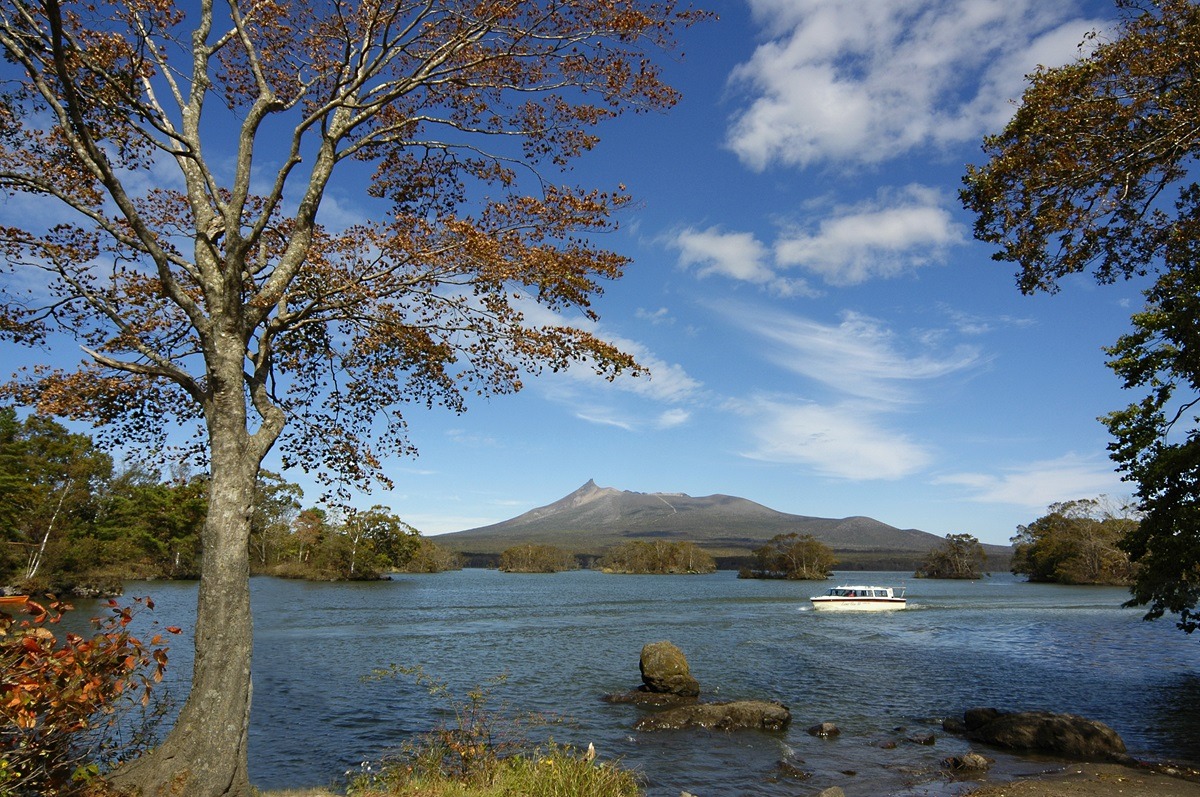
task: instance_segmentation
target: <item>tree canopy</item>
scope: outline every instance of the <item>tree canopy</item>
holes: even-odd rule
[[[832,549],[809,534],[793,533],[775,535],[766,545],[753,551],[754,565],[739,571],[739,578],[756,578],[802,580],[823,580],[828,578],[836,560]]]
[[[468,396],[517,392],[527,376],[585,361],[607,378],[639,370],[633,358],[591,332],[594,297],[626,267],[626,257],[591,244],[589,236],[615,228],[615,213],[630,202],[620,185],[596,187],[564,183],[561,172],[597,142],[594,126],[623,112],[668,108],[676,101],[652,56],[674,46],[673,30],[702,16],[674,1],[349,0],[175,3],[122,0],[96,2],[0,0],[5,86],[0,95],[0,189],[31,210],[1,226],[0,334],[15,342],[54,345],[63,335],[80,342],[87,359],[76,369],[36,367],[8,389],[20,404],[100,424],[104,442],[152,453],[179,443],[203,459],[209,478],[191,694],[163,745],[115,773],[118,784],[151,794],[182,791],[198,796],[248,793],[244,732],[250,705],[249,541],[258,471],[269,451],[344,490],[383,481],[381,457],[414,452],[403,413],[410,406],[464,409]],[[335,177],[360,201],[354,223],[321,223]]]
[[[965,206],[976,213],[975,236],[1000,248],[993,257],[1018,265],[1017,283],[1022,292],[1057,291],[1063,276],[1088,271],[1102,284],[1129,277],[1150,277],[1145,309],[1132,317],[1133,330],[1108,349],[1109,364],[1126,388],[1142,396],[1103,419],[1113,437],[1108,450],[1126,478],[1134,483],[1142,517],[1138,528],[1119,542],[1137,565],[1131,604],[1148,606],[1147,619],[1173,612],[1186,632],[1200,627],[1200,444],[1200,428],[1194,408],[1200,399],[1200,355],[1195,321],[1198,307],[1197,242],[1200,238],[1200,185],[1194,180],[1200,137],[1200,7],[1187,0],[1117,0],[1124,16],[1114,35],[1090,37],[1079,60],[1060,68],[1043,68],[1032,74],[1017,112],[1003,132],[985,140],[986,164],[968,169],[962,196]]]
[[[693,574],[710,573],[716,571],[716,561],[710,554],[689,541],[656,541],[631,540],[616,546],[609,550],[595,563],[595,567],[605,572],[631,574]]]
[[[987,558],[986,551],[975,536],[964,533],[959,534],[947,534],[943,543],[930,550],[914,576],[920,578],[949,579],[980,579]]]
[[[1136,520],[1119,511],[1115,512],[1101,499],[1070,501],[1051,505],[1047,514],[1027,525],[1018,527],[1018,534],[1012,538],[1014,552],[1011,568],[1013,573],[1027,575],[1030,581],[1070,584],[1104,584],[1129,585],[1135,572],[1129,557],[1119,546],[1139,526]]]
[[[501,553],[498,566],[501,571],[517,573],[553,573],[580,569],[580,564],[576,555],[555,546],[540,544],[524,544],[507,548]]]

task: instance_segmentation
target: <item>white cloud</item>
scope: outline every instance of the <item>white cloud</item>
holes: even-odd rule
[[[842,393],[883,403],[911,402],[909,387],[917,382],[939,378],[976,366],[983,360],[977,348],[963,345],[946,352],[929,350],[927,334],[916,337],[909,346],[918,348],[915,353],[906,353],[904,340],[878,320],[859,313],[845,312],[838,324],[829,324],[803,317],[750,306],[724,305],[720,307],[732,322],[759,336],[770,344],[761,349],[763,355],[778,365]]]
[[[754,234],[742,232],[725,232],[715,226],[705,230],[687,229],[679,232],[669,243],[679,250],[679,264],[686,268],[693,268],[700,278],[716,275],[763,286],[780,296],[812,296],[813,292],[804,281],[780,277],[770,262],[771,252]]]
[[[946,248],[965,242],[963,227],[954,222],[939,193],[926,187],[910,186],[897,195],[837,210],[821,220],[813,232],[796,231],[784,234],[775,245],[777,263],[784,266],[798,266],[819,275],[828,283],[835,285],[856,285],[874,277],[892,276],[912,268],[943,260]]]
[[[635,316],[639,319],[647,321],[653,325],[670,324],[674,324],[674,319],[666,307],[661,307],[654,310],[650,310],[645,308],[638,308],[635,312]]]
[[[758,445],[743,454],[748,458],[772,462],[804,464],[822,475],[853,480],[891,480],[908,476],[928,466],[933,456],[929,451],[903,434],[887,428],[873,417],[871,408],[853,404],[826,406],[814,404],[759,400],[749,410],[756,416],[754,435]]]
[[[808,229],[799,226],[783,231],[770,247],[752,233],[723,230],[717,226],[702,230],[687,228],[675,234],[668,243],[679,251],[679,264],[703,279],[714,275],[762,286],[775,295],[786,297],[820,295],[806,280],[790,278],[782,274],[786,268],[799,267],[821,277],[826,283],[837,286],[856,285],[871,279],[891,277],[915,268],[943,261],[949,248],[966,242],[964,226],[955,222],[943,192],[916,184],[897,190],[882,190],[874,200],[834,208],[823,216],[809,208],[807,217],[814,220]]]
[[[752,11],[768,37],[747,62],[734,70],[730,80],[748,91],[751,100],[732,122],[726,144],[749,166],[760,171],[775,163],[802,167],[824,161],[878,164],[921,146],[939,146],[973,140],[1003,124],[1013,110],[1009,101],[1020,96],[1024,76],[1039,64],[1056,65],[1073,59],[1083,35],[1099,23],[1076,16],[1071,4],[1023,0],[874,0],[867,6],[853,0],[749,0]]]
[[[939,477],[934,484],[959,485],[969,492],[968,500],[980,503],[1013,504],[1043,513],[1052,503],[1085,498],[1093,498],[1104,494],[1115,495],[1128,491],[1128,485],[1122,482],[1110,461],[1069,454],[1053,460],[1037,461],[1018,467],[1009,468],[999,473],[962,473]]]
[[[691,419],[691,413],[685,409],[676,408],[663,412],[659,417],[657,423],[657,427],[661,429],[665,429],[674,428],[685,424]]]

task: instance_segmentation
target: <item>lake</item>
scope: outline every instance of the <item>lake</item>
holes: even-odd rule
[[[256,642],[249,774],[259,789],[344,784],[347,770],[356,770],[447,717],[446,708],[410,679],[364,680],[374,669],[390,665],[419,666],[460,695],[501,675],[491,703],[517,714],[543,712],[561,718],[550,727],[531,727],[530,735],[584,747],[593,742],[602,760],[616,758],[642,774],[651,797],[676,797],[682,789],[700,795],[803,795],[840,785],[848,795],[956,795],[965,789],[940,772],[939,760],[968,750],[966,741],[941,732],[940,719],[976,706],[1072,712],[1112,725],[1135,757],[1200,764],[1200,641],[1175,629],[1171,620],[1144,623],[1138,610],[1122,609],[1125,589],[1030,584],[1003,573],[975,581],[913,580],[908,573],[841,573],[828,582],[739,581],[731,571],[699,576],[621,576],[585,571],[534,576],[470,569],[434,575],[399,575],[387,582],[326,584],[256,578],[252,582]],[[775,699],[791,707],[794,723],[787,733],[638,732],[631,729],[643,709],[600,699],[639,685],[638,657],[643,644],[666,639],[682,648],[706,699]],[[813,613],[807,599],[837,582],[908,586],[909,608],[898,613]],[[191,630],[195,584],[137,581],[126,586],[127,596],[152,595],[155,621]],[[981,750],[998,761],[989,777],[1002,778],[1053,768],[1054,763]],[[187,637],[174,639],[168,682],[179,700],[186,694],[190,655]],[[843,733],[832,740],[809,736],[805,729],[822,721],[835,722]],[[812,775],[802,780],[778,775],[781,759]],[[937,737],[932,746],[914,744],[907,737],[932,731]],[[77,617],[95,612],[95,604],[81,600]]]

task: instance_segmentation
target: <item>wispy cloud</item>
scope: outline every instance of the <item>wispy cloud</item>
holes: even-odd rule
[[[692,413],[684,409],[676,408],[664,412],[658,417],[656,425],[661,429],[666,429],[675,428],[684,425],[690,421]]]
[[[1009,468],[998,473],[960,473],[939,477],[934,484],[961,486],[967,493],[967,499],[974,502],[1018,505],[1034,511],[1044,511],[1051,503],[1084,498],[1094,498],[1103,494],[1116,495],[1128,491],[1128,487],[1114,470],[1112,463],[1105,459],[1069,454],[1056,459],[1039,461]]]
[[[627,431],[634,431],[635,426],[632,422],[605,414],[605,410],[595,410],[593,411],[580,411],[575,413],[575,417],[586,422],[599,425],[615,427]]]
[[[648,322],[653,325],[672,324],[676,321],[666,307],[660,307],[653,310],[645,308],[638,308],[635,312],[635,317]]]
[[[684,402],[695,396],[702,388],[702,384],[688,374],[682,364],[666,361],[641,342],[613,333],[599,324],[581,317],[567,317],[528,300],[520,305],[529,323],[544,325],[571,325],[591,333],[633,356],[649,373],[638,376],[622,374],[610,382],[596,374],[585,365],[577,365],[560,374],[544,374],[537,382],[544,387],[549,383],[551,392],[565,393],[568,385],[601,392],[614,389],[634,394],[650,400],[667,403]]]
[[[746,411],[754,416],[754,447],[742,453],[748,458],[770,462],[804,464],[821,475],[852,480],[890,480],[909,476],[927,467],[932,460],[932,452],[903,433],[890,429],[875,416],[873,408],[850,403],[828,406],[763,399],[758,399],[747,406]]]
[[[733,84],[747,91],[750,101],[732,121],[726,144],[750,167],[760,171],[775,163],[802,167],[821,162],[874,164],[893,159],[919,147],[937,147],[978,139],[984,132],[1000,128],[1013,110],[1009,101],[1020,96],[1024,77],[1036,64],[1057,65],[1074,58],[1084,34],[1100,24],[1080,17],[1070,3],[1046,3],[1039,0],[932,0],[914,5],[910,0],[873,0],[866,14],[862,3],[854,0],[749,0],[752,12],[768,38],[732,75]]]
[[[839,323],[831,324],[800,316],[749,305],[725,305],[720,308],[730,321],[760,337],[769,344],[759,349],[762,355],[779,366],[819,383],[837,392],[886,404],[905,403],[914,400],[909,388],[920,382],[939,378],[973,367],[983,361],[980,349],[961,344],[947,351],[930,349],[930,336],[922,334],[906,340],[877,319],[859,313],[845,312]]]
[[[794,391],[804,398],[756,397],[732,404],[736,411],[746,416],[753,443],[742,455],[762,461],[805,465],[820,475],[854,480],[899,479],[929,468],[935,457],[935,448],[898,429],[897,419],[922,401],[922,386],[983,363],[979,350],[970,346],[940,347],[939,336],[922,331],[900,335],[880,320],[849,311],[835,324],[756,306],[723,304],[715,307],[732,323],[761,338],[760,355],[784,369],[811,381]]]

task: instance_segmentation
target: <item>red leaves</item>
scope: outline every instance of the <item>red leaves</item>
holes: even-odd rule
[[[150,600],[135,599],[135,605],[122,607],[114,601],[108,601],[109,616],[93,620],[98,632],[89,639],[69,632],[57,637],[48,627],[59,623],[67,606],[53,602],[48,609],[30,601],[28,619],[20,620],[0,614],[0,724],[17,729],[0,735],[0,754],[9,762],[10,772],[19,772],[19,792],[56,794],[78,765],[73,744],[74,735],[96,726],[97,718],[118,712],[123,700],[147,704],[152,683],[161,681],[167,662],[166,647],[149,647],[128,631],[140,605],[151,606]],[[158,645],[162,637],[156,636],[150,645]]]

